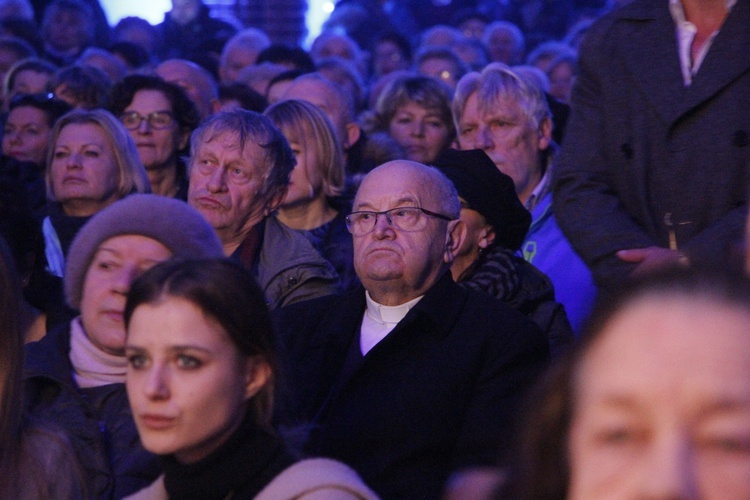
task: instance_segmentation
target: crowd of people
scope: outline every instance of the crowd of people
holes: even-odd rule
[[[750,0],[712,0],[388,2],[341,0],[309,50],[274,42],[264,30],[214,18],[201,0],[175,0],[159,26],[131,16],[110,27],[96,0],[0,0],[0,77],[2,81],[0,188],[0,498],[285,499],[705,497],[740,498],[750,496],[750,314],[750,252],[746,251],[750,158]]]

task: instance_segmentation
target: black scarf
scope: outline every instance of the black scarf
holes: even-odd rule
[[[64,213],[60,204],[53,202],[48,206],[50,220],[60,242],[64,256],[67,258],[68,252],[73,240],[79,231],[92,216],[81,217],[69,216]]]
[[[244,421],[231,437],[209,456],[193,464],[181,464],[172,456],[162,457],[162,464],[165,475],[165,486],[170,499],[253,499],[275,477],[294,462],[278,438],[261,429],[255,424],[252,412],[248,411]]]

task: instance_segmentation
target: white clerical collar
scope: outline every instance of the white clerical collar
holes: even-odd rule
[[[381,324],[390,324],[395,325],[403,319],[411,308],[421,300],[423,296],[418,297],[410,301],[400,305],[394,306],[387,306],[380,304],[372,299],[368,291],[366,291],[367,312],[373,320]]]

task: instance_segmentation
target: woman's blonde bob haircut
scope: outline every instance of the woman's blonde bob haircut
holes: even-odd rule
[[[114,159],[119,175],[117,186],[118,200],[132,193],[151,193],[150,182],[145,169],[140,160],[135,144],[120,121],[110,113],[102,109],[92,110],[74,110],[62,116],[55,125],[52,132],[51,146],[48,152],[46,164],[45,178],[48,200],[57,201],[52,185],[51,176],[51,166],[55,151],[55,146],[63,128],[71,124],[90,124],[98,126],[103,132],[114,154]]]
[[[297,143],[305,150],[313,147],[315,151],[315,167],[322,173],[324,195],[331,197],[340,195],[344,188],[345,172],[343,153],[332,124],[326,114],[319,107],[307,102],[293,99],[279,102],[268,108],[264,114],[279,128],[290,144]]]

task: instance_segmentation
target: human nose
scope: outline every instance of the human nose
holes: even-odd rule
[[[392,221],[387,213],[380,213],[376,215],[375,225],[373,231],[375,237],[379,239],[386,238],[390,236],[395,235],[395,232],[392,225]]]
[[[68,155],[67,160],[67,168],[71,169],[80,168],[82,165],[82,159],[83,157],[80,152],[73,151]]]
[[[209,191],[213,193],[225,191],[227,186],[226,185],[225,170],[219,166],[210,173],[208,177],[207,187]]]
[[[113,278],[114,280],[113,287],[114,291],[123,295],[128,293],[131,285],[141,273],[140,269],[134,265],[124,265],[118,269]]]
[[[150,132],[151,132],[151,126],[149,122],[147,117],[139,116],[140,122],[137,128],[137,131],[142,134],[146,134]]]
[[[13,131],[14,132],[6,132],[6,134],[5,134],[8,138],[9,143],[14,144],[19,144],[21,141],[21,134],[17,132]]]
[[[160,363],[154,363],[148,371],[144,386],[144,393],[146,397],[153,400],[158,399],[167,399],[169,396],[169,388],[167,368]]]
[[[480,126],[478,132],[476,135],[475,149],[489,150],[494,147],[494,142],[490,133],[488,127]]]
[[[415,121],[411,126],[411,130],[410,131],[413,136],[418,137],[423,137],[425,134],[425,126],[423,122],[419,121]]]
[[[637,482],[642,493],[637,497],[647,499],[687,499],[698,498],[698,489],[695,481],[696,475],[693,451],[688,436],[674,435],[656,442],[649,451],[648,456],[641,464],[643,473]]]

